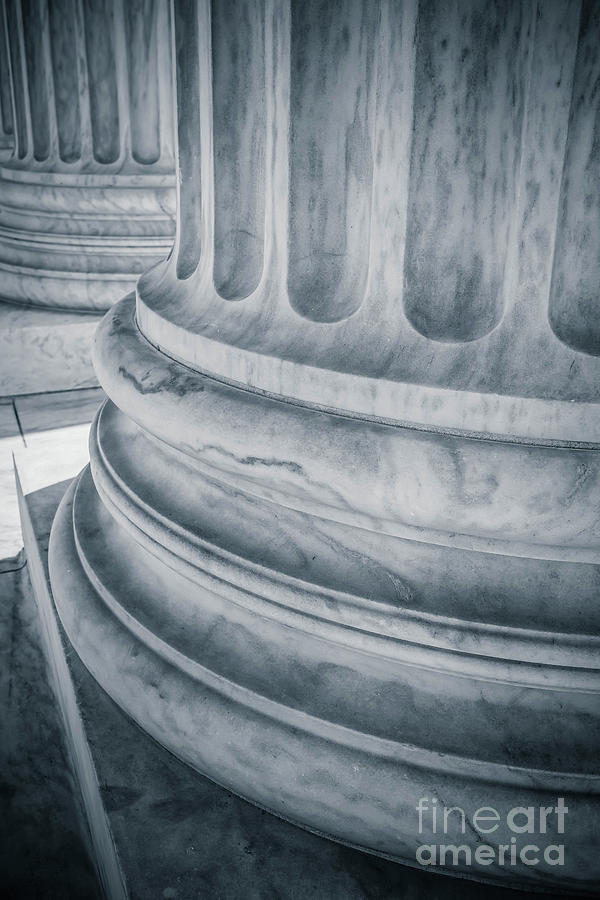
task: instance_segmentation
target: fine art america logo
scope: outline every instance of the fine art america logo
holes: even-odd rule
[[[423,866],[467,867],[474,866],[536,866],[544,863],[549,866],[564,866],[564,843],[550,843],[565,832],[565,817],[569,811],[563,798],[558,797],[555,806],[515,807],[502,814],[492,806],[481,806],[470,815],[462,808],[441,806],[435,798],[421,798],[416,808],[418,819],[418,833],[424,841],[433,839],[433,843],[423,843],[416,849],[416,861]],[[460,842],[457,837],[469,834],[471,846]],[[485,836],[494,834],[495,838],[488,838],[489,843],[485,843]],[[503,842],[495,842],[503,835]],[[449,835],[455,842],[450,844]]]

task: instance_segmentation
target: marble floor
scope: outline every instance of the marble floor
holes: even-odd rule
[[[91,898],[100,897],[91,856],[81,836],[86,833],[64,741],[62,721],[49,681],[42,646],[39,617],[31,589],[20,524],[12,456],[32,455],[38,466],[30,466],[31,478],[41,477],[45,459],[55,459],[60,447],[60,463],[70,476],[86,463],[88,426],[103,396],[99,388],[0,399],[0,805],[0,850],[1,894],[8,898]]]
[[[66,468],[66,477],[71,477],[87,462],[87,435],[90,423],[104,396],[100,388],[83,389],[0,398],[0,561],[16,556],[23,545],[20,526],[14,475],[13,456],[32,448],[40,451],[36,456],[43,466],[44,447],[48,453],[48,459],[57,455],[51,451],[57,447],[61,447],[61,459]]]
[[[13,453],[17,450],[25,447],[25,441],[20,428],[16,413],[16,407],[12,398],[1,398],[0,403],[0,560],[15,557],[22,546],[17,500],[14,480],[13,459]]]

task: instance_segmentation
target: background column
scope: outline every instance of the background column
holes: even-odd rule
[[[11,302],[83,311],[103,310],[133,287],[140,272],[168,254],[174,231],[174,159],[171,91],[170,14],[165,2],[123,2],[119,0],[62,0],[58,2],[3,0],[3,13],[7,26],[15,126],[15,152],[0,170],[0,273],[2,298]]]
[[[10,75],[9,51],[6,30],[5,11],[3,7],[0,11],[0,160],[8,158],[14,145],[14,132]]]

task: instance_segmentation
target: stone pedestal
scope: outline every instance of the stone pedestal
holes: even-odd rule
[[[133,287],[139,273],[168,254],[173,240],[175,206],[170,21],[168,5],[159,1],[133,5],[117,0],[85,2],[66,0],[50,4],[3,0],[3,11],[7,27],[14,117],[15,145],[12,157],[0,167],[0,297],[14,303],[90,312],[104,310]]]
[[[175,3],[179,132],[179,211],[175,251],[107,314],[98,331],[94,365],[109,399],[91,430],[91,462],[58,509],[49,549],[53,593],[66,632],[90,673],[136,722],[186,763],[254,803],[310,830],[395,860],[483,880],[585,893],[599,889],[598,667],[600,444],[598,309],[598,160],[595,151],[598,9],[588,4],[385,3]]]

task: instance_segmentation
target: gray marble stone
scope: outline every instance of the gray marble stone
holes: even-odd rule
[[[70,489],[57,514],[49,547],[54,601],[69,639],[94,678],[141,727],[191,767],[261,807],[339,842],[412,865],[424,865],[422,846],[433,847],[437,870],[512,885],[594,894],[600,886],[599,649],[600,356],[595,336],[598,182],[593,177],[598,98],[592,48],[600,27],[596,3],[369,3],[364,0],[212,3],[175,3],[179,155],[179,221],[174,252],[106,315],[97,332],[94,367],[109,398],[90,431],[90,464]],[[482,806],[498,815],[489,839],[475,821]],[[432,809],[458,810],[441,838]],[[533,809],[530,832],[514,826],[515,809]],[[436,857],[446,838],[462,855]],[[565,832],[557,811],[563,802],[570,810]],[[564,861],[542,851],[563,843]],[[422,799],[429,813],[424,826],[416,813]]]
[[[51,563],[54,593],[67,632],[91,672],[136,721],[194,768],[280,815],[351,844],[411,862],[423,841],[416,833],[415,809],[421,797],[435,797],[440,805],[473,811],[489,804],[506,818],[511,808],[549,806],[563,796],[572,814],[565,866],[537,866],[533,881],[583,893],[599,886],[593,847],[597,826],[597,638],[596,454],[589,451],[433,433],[343,417],[261,396],[192,372],[153,349],[138,333],[130,299],[118,304],[101,324],[97,344],[98,374],[110,397],[91,433],[91,464],[67,497],[54,524]],[[531,867],[496,864],[483,877],[526,883]],[[509,831],[494,840],[509,846]]]
[[[73,477],[89,460],[88,446],[89,426],[103,399],[101,388],[76,390],[0,399],[0,559],[15,556],[23,546],[19,517],[14,470],[14,458],[20,459],[23,454],[29,461],[28,469],[29,489],[37,489],[50,468],[53,478]],[[57,471],[57,456],[63,468]]]

